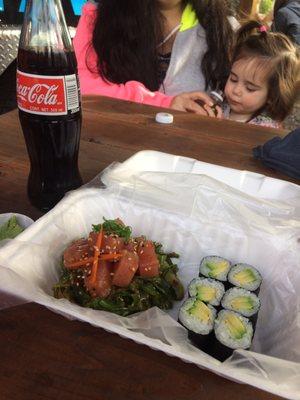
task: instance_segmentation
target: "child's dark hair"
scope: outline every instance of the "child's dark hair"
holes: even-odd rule
[[[262,66],[267,68],[268,84],[269,91],[266,105],[264,109],[273,120],[282,121],[291,111],[297,96],[297,86],[299,85],[300,59],[299,50],[289,39],[286,35],[280,33],[268,32],[267,28],[257,21],[249,21],[240,28],[237,34],[237,40],[233,56],[233,62],[246,58],[261,58]]]
[[[135,80],[141,82],[150,90],[158,90],[160,85],[159,76],[158,52],[157,45],[163,40],[162,33],[163,19],[156,0],[100,0],[92,41],[93,47],[98,57],[97,71],[105,80],[115,83],[125,83],[130,80]],[[230,11],[226,0],[182,0],[183,7],[189,2],[194,9],[198,19],[205,29],[208,48],[199,67],[203,72],[206,81],[206,85],[215,88],[219,86],[224,87],[230,68],[230,58],[232,54],[233,32],[228,19]]]

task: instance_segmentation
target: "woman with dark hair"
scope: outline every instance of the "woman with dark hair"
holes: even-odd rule
[[[210,99],[203,91],[211,89],[223,89],[230,66],[230,56],[233,39],[233,32],[228,19],[230,11],[225,0],[101,0],[96,5],[94,1],[89,1],[83,8],[83,12],[77,28],[74,44],[78,62],[82,94],[99,94],[160,106],[202,113],[205,111],[193,100],[199,99],[210,105]],[[213,112],[207,107],[207,113]]]
[[[286,34],[294,43],[300,45],[300,0],[276,0],[274,6],[274,17],[273,21],[272,30]]]

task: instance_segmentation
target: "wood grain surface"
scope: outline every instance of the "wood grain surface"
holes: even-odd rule
[[[216,400],[272,400],[278,397],[246,385],[238,384],[159,352],[78,321],[71,321],[36,304],[25,304],[0,311],[0,400],[45,400],[49,399],[96,400],[117,400],[121,399],[144,400],[191,400],[195,399]],[[87,97],[83,102],[84,119],[80,151],[80,169],[85,183],[114,161],[123,161],[138,151],[147,149],[163,151],[229,167],[249,170],[282,179],[290,179],[263,166],[252,157],[252,148],[277,135],[283,136],[285,132],[178,112],[174,112],[174,123],[169,126],[157,124],[154,119],[155,114],[162,109],[101,97]],[[26,185],[29,165],[24,140],[20,129],[17,112],[13,111],[0,117],[0,213],[13,211],[25,214],[35,219],[42,214],[30,205],[26,195]],[[6,303],[0,295],[0,303]]]

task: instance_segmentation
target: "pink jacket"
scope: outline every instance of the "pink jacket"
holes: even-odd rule
[[[88,55],[89,65],[93,71],[97,64],[97,56],[93,48],[90,47],[96,14],[97,6],[91,3],[86,3],[82,10],[82,15],[79,21],[75,37],[73,42],[78,63],[78,68],[81,90],[82,95],[100,95],[122,99],[151,105],[168,108],[173,98],[172,96],[168,96],[160,92],[151,92],[142,83],[135,81],[129,81],[125,84],[117,84],[105,82],[99,74],[91,72],[87,67],[86,62],[86,55],[88,50]]]

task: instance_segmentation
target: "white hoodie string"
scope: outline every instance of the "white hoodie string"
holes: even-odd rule
[[[165,38],[162,42],[157,45],[157,48],[161,47],[163,45],[177,32],[180,28],[182,24],[181,23],[177,25]]]

